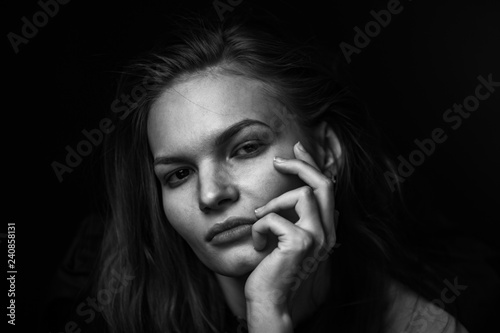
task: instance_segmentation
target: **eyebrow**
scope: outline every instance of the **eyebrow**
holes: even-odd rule
[[[216,136],[214,143],[215,143],[215,146],[220,146],[226,143],[239,133],[242,130],[247,127],[256,125],[265,127],[269,129],[272,128],[263,122],[253,119],[245,119],[232,125]],[[185,159],[177,157],[159,156],[154,159],[154,166],[161,164],[185,163]]]

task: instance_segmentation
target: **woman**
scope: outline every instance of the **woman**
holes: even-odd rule
[[[429,302],[440,290],[435,271],[419,263],[409,251],[403,251],[403,215],[399,213],[387,178],[398,179],[380,149],[363,107],[338,81],[338,72],[324,61],[316,49],[295,43],[277,29],[258,20],[234,18],[219,24],[196,22],[180,30],[151,56],[134,67],[122,91],[132,96],[127,108],[117,111],[116,128],[105,149],[108,158],[106,168],[111,209],[110,223],[103,244],[101,289],[118,273],[133,277],[132,281],[115,293],[103,311],[112,332],[281,332],[468,332],[451,314]]]

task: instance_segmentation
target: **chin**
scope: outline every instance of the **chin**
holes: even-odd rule
[[[225,253],[221,257],[219,262],[213,268],[213,272],[230,277],[241,277],[247,275],[253,271],[257,266],[271,251],[256,251],[250,241],[250,244],[246,243],[241,245],[227,248],[223,250]]]

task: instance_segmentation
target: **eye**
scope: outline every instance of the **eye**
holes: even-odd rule
[[[260,149],[263,145],[258,142],[254,141],[256,142],[248,142],[239,147],[235,152],[234,156],[242,156],[251,155],[255,153],[260,150]]]
[[[179,185],[186,180],[188,176],[192,173],[192,171],[184,168],[185,169],[179,169],[170,174],[165,177],[165,180],[168,186],[173,187],[175,187]]]

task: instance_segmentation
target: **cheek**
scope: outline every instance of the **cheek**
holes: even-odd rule
[[[177,232],[191,245],[196,238],[196,223],[194,223],[195,219],[192,215],[192,209],[187,205],[187,201],[182,198],[182,196],[163,196],[163,208],[168,221]]]
[[[255,163],[250,164],[240,171],[238,177],[240,191],[243,197],[249,197],[253,202],[255,207],[251,207],[254,209],[265,204],[274,198],[286,192],[305,185],[296,175],[282,173],[276,170],[273,161],[274,156],[285,156],[289,157],[289,154],[282,153],[280,154],[275,151],[271,151],[261,160],[256,160]]]
[[[252,204],[252,210],[266,204],[271,200],[287,192],[306,185],[298,176],[291,174],[280,173],[274,166],[273,157],[278,156],[289,158],[295,158],[293,151],[293,144],[289,144],[276,147],[265,154],[264,160],[256,161],[254,165],[246,168],[240,188],[242,196],[249,200]],[[277,212],[281,216],[294,223],[298,221],[299,217],[293,208]]]
[[[175,230],[184,240],[202,262],[206,263],[210,261],[209,257],[204,246],[204,232],[206,231],[201,228],[199,223],[194,222],[199,221],[192,211],[188,209],[184,203],[180,201],[174,203],[168,202],[163,205],[168,221]]]

